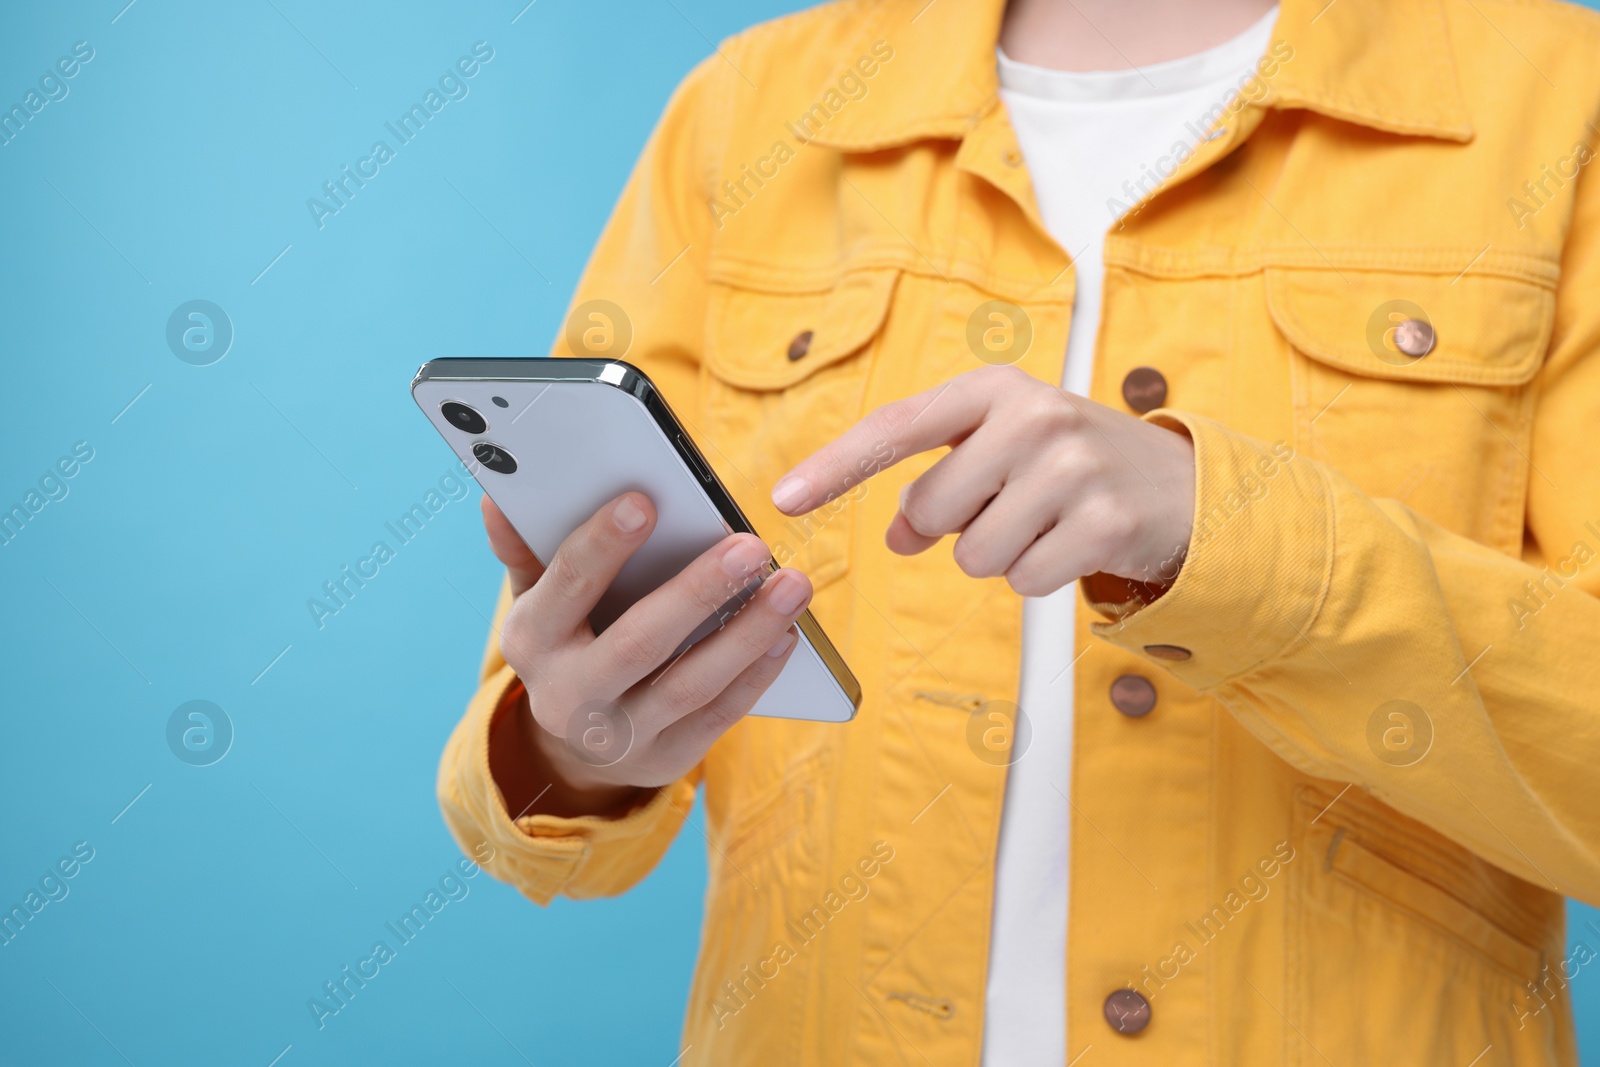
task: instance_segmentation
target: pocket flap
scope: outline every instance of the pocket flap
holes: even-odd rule
[[[872,339],[884,322],[898,272],[892,268],[850,272],[830,289],[811,292],[774,292],[721,283],[711,285],[705,352],[706,363],[718,377],[738,387],[767,390],[783,389],[855,353]]]
[[[1526,383],[1537,373],[1552,334],[1554,290],[1537,283],[1483,273],[1446,274],[1272,267],[1265,271],[1267,303],[1272,319],[1294,347],[1307,356],[1355,374],[1389,380],[1505,386]],[[1396,342],[1396,328],[1409,319],[1419,319],[1432,329],[1432,349],[1420,356],[1408,356]]]

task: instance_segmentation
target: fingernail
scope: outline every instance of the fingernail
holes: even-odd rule
[[[765,656],[772,658],[781,657],[794,643],[796,639],[794,633],[786,632],[766,651]]]
[[[759,568],[769,557],[766,547],[760,541],[746,539],[738,542],[725,552],[721,560],[722,567],[728,576],[734,578],[742,578]]]
[[[810,489],[805,480],[797,476],[788,476],[778,482],[772,493],[773,504],[781,511],[788,512],[800,506],[810,496]]]
[[[629,497],[624,497],[613,509],[613,522],[623,533],[632,533],[641,528],[647,520],[647,514]]]
[[[791,572],[781,573],[769,583],[773,585],[769,603],[774,611],[785,616],[797,613],[808,597],[809,590],[799,576]]]

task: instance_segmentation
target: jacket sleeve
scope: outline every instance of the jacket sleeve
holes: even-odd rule
[[[595,353],[624,359],[643,369],[676,407],[690,406],[696,392],[705,312],[705,266],[711,219],[708,202],[711,174],[708,121],[717,67],[708,59],[679,86],[641,156],[594,251],[571,303],[574,310],[596,299],[611,303],[611,347]],[[668,848],[691,807],[699,777],[698,768],[621,816],[566,818],[510,812],[490,772],[489,748],[503,733],[494,729],[500,717],[518,711],[524,687],[498,649],[500,626],[510,606],[509,588],[503,585],[477,692],[444,749],[436,785],[443,815],[458,844],[490,872],[542,905],[562,893],[579,898],[624,892],[648,874]],[[590,355],[581,347],[572,349],[565,321],[552,355]]]
[[[1096,622],[1096,633],[1217,700],[1284,760],[1309,775],[1352,783],[1527,882],[1600,905],[1600,485],[1590,436],[1600,417],[1600,265],[1600,186],[1580,190],[1564,259],[1552,343],[1538,378],[1529,462],[1543,477],[1531,477],[1520,560],[1446,531],[1394,501],[1370,498],[1334,469],[1192,414],[1158,409],[1146,418],[1191,435],[1197,462],[1196,531],[1187,560],[1168,592],[1151,602],[1130,597],[1127,585],[1100,575],[1084,580],[1085,597],[1112,622]],[[1411,743],[1431,745],[1418,761],[1387,758],[1384,731],[1409,729]],[[1257,485],[1265,476],[1269,491],[1236,509],[1238,487]],[[1188,659],[1160,658],[1162,645],[1189,650]],[[1230,517],[1212,533],[1200,519],[1215,513]]]
[[[563,818],[510,812],[489,770],[489,746],[496,733],[497,718],[519,712],[522,684],[500,653],[498,633],[511,602],[509,584],[503,584],[481,674],[481,685],[447,743],[439,769],[437,788],[444,819],[459,846],[493,876],[509,883],[538,904],[547,904],[558,894],[581,897],[612,895],[625,891],[648,874],[668,848],[693,804],[699,769],[654,793],[647,801],[618,818]]]

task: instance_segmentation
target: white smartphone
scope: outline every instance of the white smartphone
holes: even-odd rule
[[[411,385],[414,400],[541,562],[548,562],[564,539],[609,500],[631,489],[646,493],[658,509],[657,524],[645,544],[631,557],[589,618],[597,634],[725,536],[754,530],[648,377],[635,367],[617,360],[564,358],[474,359],[444,358],[423,364]],[[777,680],[761,696],[750,714],[823,722],[841,722],[853,719],[861,699],[860,685],[809,610],[798,619],[799,643]],[[683,643],[681,651],[721,626],[776,568],[771,562],[753,582],[738,590]]]

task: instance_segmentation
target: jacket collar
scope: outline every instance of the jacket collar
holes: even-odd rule
[[[1280,109],[1300,108],[1392,133],[1467,142],[1474,132],[1462,97],[1441,0],[1283,0],[1273,34],[1274,47],[1293,49],[1270,80],[1261,106]],[[894,49],[894,58],[882,68],[862,105],[843,108],[812,140],[846,151],[871,151],[928,138],[961,138],[999,99],[995,53],[1005,0],[862,0],[872,10],[858,46],[864,54],[879,39]]]

